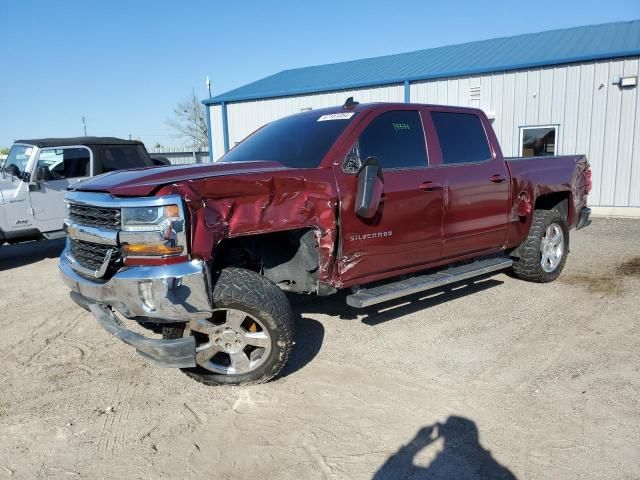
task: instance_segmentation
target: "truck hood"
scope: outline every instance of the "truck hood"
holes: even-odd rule
[[[204,178],[223,176],[231,176],[282,170],[287,170],[281,163],[270,161],[252,161],[248,162],[203,164],[197,164],[169,167],[156,167],[119,171],[103,174],[78,184],[74,189],[83,191],[106,192],[116,196],[147,196],[153,194],[160,186]]]

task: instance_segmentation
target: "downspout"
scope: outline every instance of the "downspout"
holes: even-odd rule
[[[410,103],[410,82],[407,80],[405,80],[404,83],[404,103]]]
[[[211,115],[211,111],[210,113],[211,105],[205,105],[206,111],[207,132],[208,148],[209,153],[208,154],[209,159],[209,163],[213,163],[213,147],[212,136]]]
[[[227,110],[227,106],[224,100],[221,104],[222,119],[223,141],[224,151],[225,153],[229,151],[229,140],[228,127]]]

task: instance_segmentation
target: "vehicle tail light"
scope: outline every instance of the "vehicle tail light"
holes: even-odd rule
[[[588,167],[586,171],[586,193],[589,194],[591,190],[592,186],[592,173],[590,167]]]

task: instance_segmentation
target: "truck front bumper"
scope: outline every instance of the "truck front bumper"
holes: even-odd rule
[[[63,281],[71,290],[95,302],[109,305],[128,318],[144,317],[157,322],[186,321],[202,318],[208,318],[211,314],[211,308],[206,265],[201,261],[183,262],[169,265],[130,267],[122,270],[106,281],[90,280],[76,273],[72,268],[67,250],[61,256],[59,266]]]
[[[112,310],[104,304],[90,303],[86,305],[104,329],[127,344],[133,346],[141,356],[153,364],[160,367],[189,368],[196,366],[195,358],[196,350],[195,337],[191,336],[171,340],[155,339],[150,339],[125,328],[117,318]]]
[[[130,267],[119,272],[107,281],[89,280],[77,274],[72,268],[66,250],[61,257],[59,267],[63,281],[72,291],[72,297],[77,303],[91,311],[103,328],[124,342],[132,346],[146,359],[157,366],[186,368],[195,366],[195,338],[191,337],[169,340],[147,338],[125,328],[117,317],[115,311],[130,319],[150,321],[157,323],[187,322],[194,319],[209,318],[211,314],[207,268],[203,261],[194,261],[162,266]]]

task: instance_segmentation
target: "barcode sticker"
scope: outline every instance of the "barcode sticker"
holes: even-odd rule
[[[339,120],[350,119],[354,114],[354,112],[346,112],[344,113],[339,113],[324,115],[318,118],[317,122],[324,121],[335,120]]]

